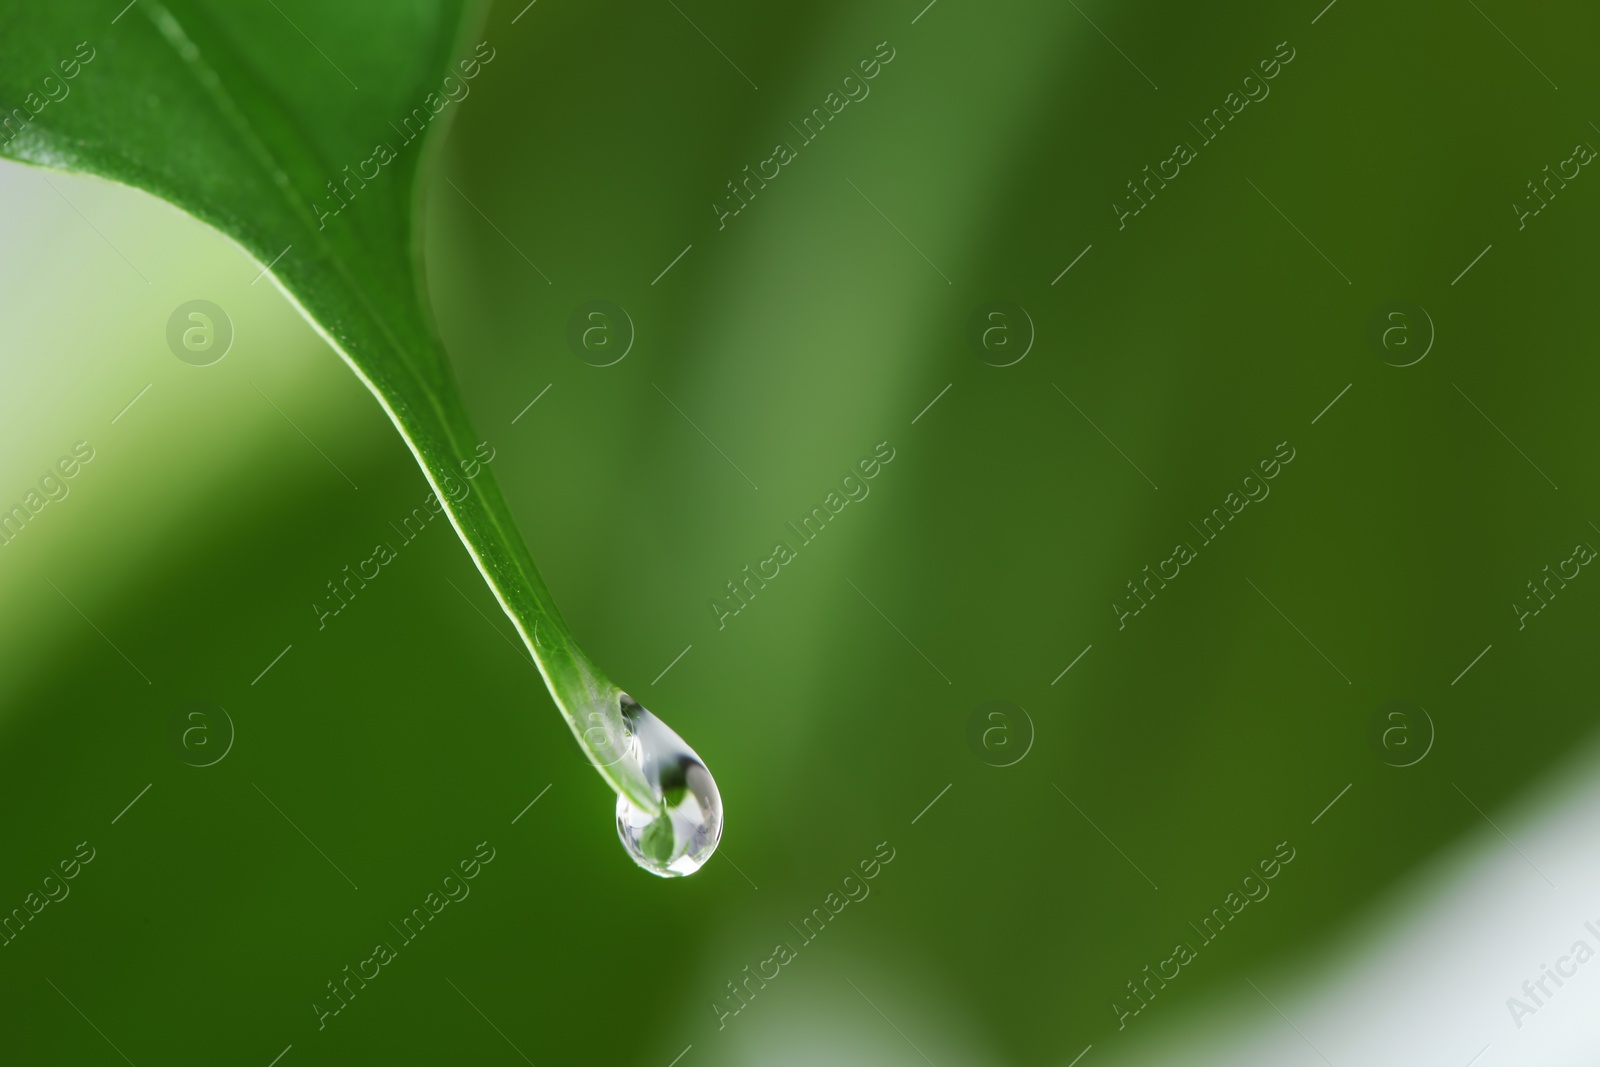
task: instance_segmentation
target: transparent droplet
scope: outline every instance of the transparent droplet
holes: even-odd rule
[[[724,821],[718,788],[702,760],[670,727],[625,694],[620,695],[620,709],[628,728],[623,758],[633,763],[648,783],[659,806],[648,810],[619,794],[616,810],[618,834],[630,855],[644,869],[663,878],[690,875],[708,861],[719,843]]]

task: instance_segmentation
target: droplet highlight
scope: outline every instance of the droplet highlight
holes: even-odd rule
[[[709,860],[720,840],[723,824],[722,802],[715,781],[699,756],[665,723],[624,693],[620,695],[620,710],[626,725],[622,759],[630,761],[649,785],[655,801],[654,808],[645,808],[624,795],[619,795],[616,810],[618,835],[627,851],[640,867],[660,877],[679,877],[694,873]]]

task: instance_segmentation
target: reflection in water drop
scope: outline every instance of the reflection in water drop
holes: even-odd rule
[[[644,777],[659,805],[653,809],[645,809],[619,794],[616,811],[619,836],[632,858],[644,869],[664,878],[693,874],[711,857],[720,839],[723,821],[721,800],[715,782],[701,759],[670,727],[625,694],[620,695],[620,709],[628,728],[622,757],[632,762]]]

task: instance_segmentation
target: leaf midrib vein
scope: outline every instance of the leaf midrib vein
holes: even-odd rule
[[[402,344],[352,274],[349,265],[325,235],[306,220],[314,217],[308,202],[288,181],[288,171],[281,166],[270,144],[257,132],[251,120],[227,92],[215,71],[204,60],[198,47],[175,16],[164,5],[151,0],[144,13],[154,24],[157,33],[200,84],[206,95],[268,173],[274,186],[330,260],[348,289],[397,352],[419,391],[437,418],[438,429],[459,452],[460,448],[451,419],[440,405],[436,395],[419,374],[406,347]],[[495,509],[487,506],[482,511],[502,543],[509,549],[507,562],[520,574],[527,592],[538,587],[526,572],[524,558],[510,546],[521,543],[508,536]],[[562,629],[564,644],[573,645],[564,623],[550,605],[539,604],[541,612]],[[169,36],[158,20],[163,16],[190,47],[192,55]]]

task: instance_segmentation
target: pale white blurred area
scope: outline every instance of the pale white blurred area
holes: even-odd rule
[[[15,725],[16,696],[47,651],[81,639],[90,650],[83,668],[139,676],[113,644],[138,661],[139,634],[127,627],[96,636],[125,586],[202,547],[249,507],[263,523],[278,504],[311,486],[346,486],[327,456],[355,475],[382,450],[398,446],[379,407],[247,253],[214,230],[153,196],[109,181],[0,161],[0,418],[0,510],[19,504],[76,442],[86,442],[95,455],[69,483],[66,497],[49,503],[0,549],[0,605],[29,625],[12,627],[0,652],[0,734]],[[234,331],[230,350],[214,364],[196,367],[178,359],[167,343],[167,323],[180,304],[199,298],[223,307]],[[258,665],[241,661],[236,670],[247,680]]]
[[[869,898],[839,916],[839,926],[859,925],[859,929],[825,930],[808,946],[792,935],[784,940],[800,947],[797,956],[735,1016],[695,1045],[691,1055],[698,1064],[716,1067],[914,1067],[1002,1067],[1009,1061],[995,1049],[958,989],[937,980],[938,969],[907,958],[907,949],[879,939],[869,929],[874,898]],[[764,937],[761,926],[726,935],[729,953],[713,953],[707,958],[736,958],[746,954],[752,966],[772,953],[758,949]],[[723,990],[723,1003],[734,1002],[723,984],[743,975],[701,974],[695,986]],[[699,1009],[715,1021],[709,1002]],[[767,940],[782,934],[767,930]]]
[[[1600,929],[1600,745],[1593,741],[1531,791],[1501,807],[1488,807],[1469,782],[1455,783],[1484,810],[1482,816],[1451,786],[1452,794],[1477,825],[1320,946],[1291,961],[1252,969],[1227,992],[1189,1002],[1181,994],[1151,1003],[1149,1011],[1172,1011],[1167,1025],[1146,1029],[1138,1018],[1084,1055],[1078,1067],[1255,1067],[1513,1067],[1589,1067],[1600,1062],[1600,938],[1584,924]],[[1561,987],[1545,975],[1581,941],[1596,955],[1582,964],[1567,958]],[[1507,1001],[1515,996],[1534,1010],[1515,1019]],[[1058,1063],[1065,1067],[1080,1050],[1067,1049]],[[1537,1004],[1522,987],[1531,981]]]

